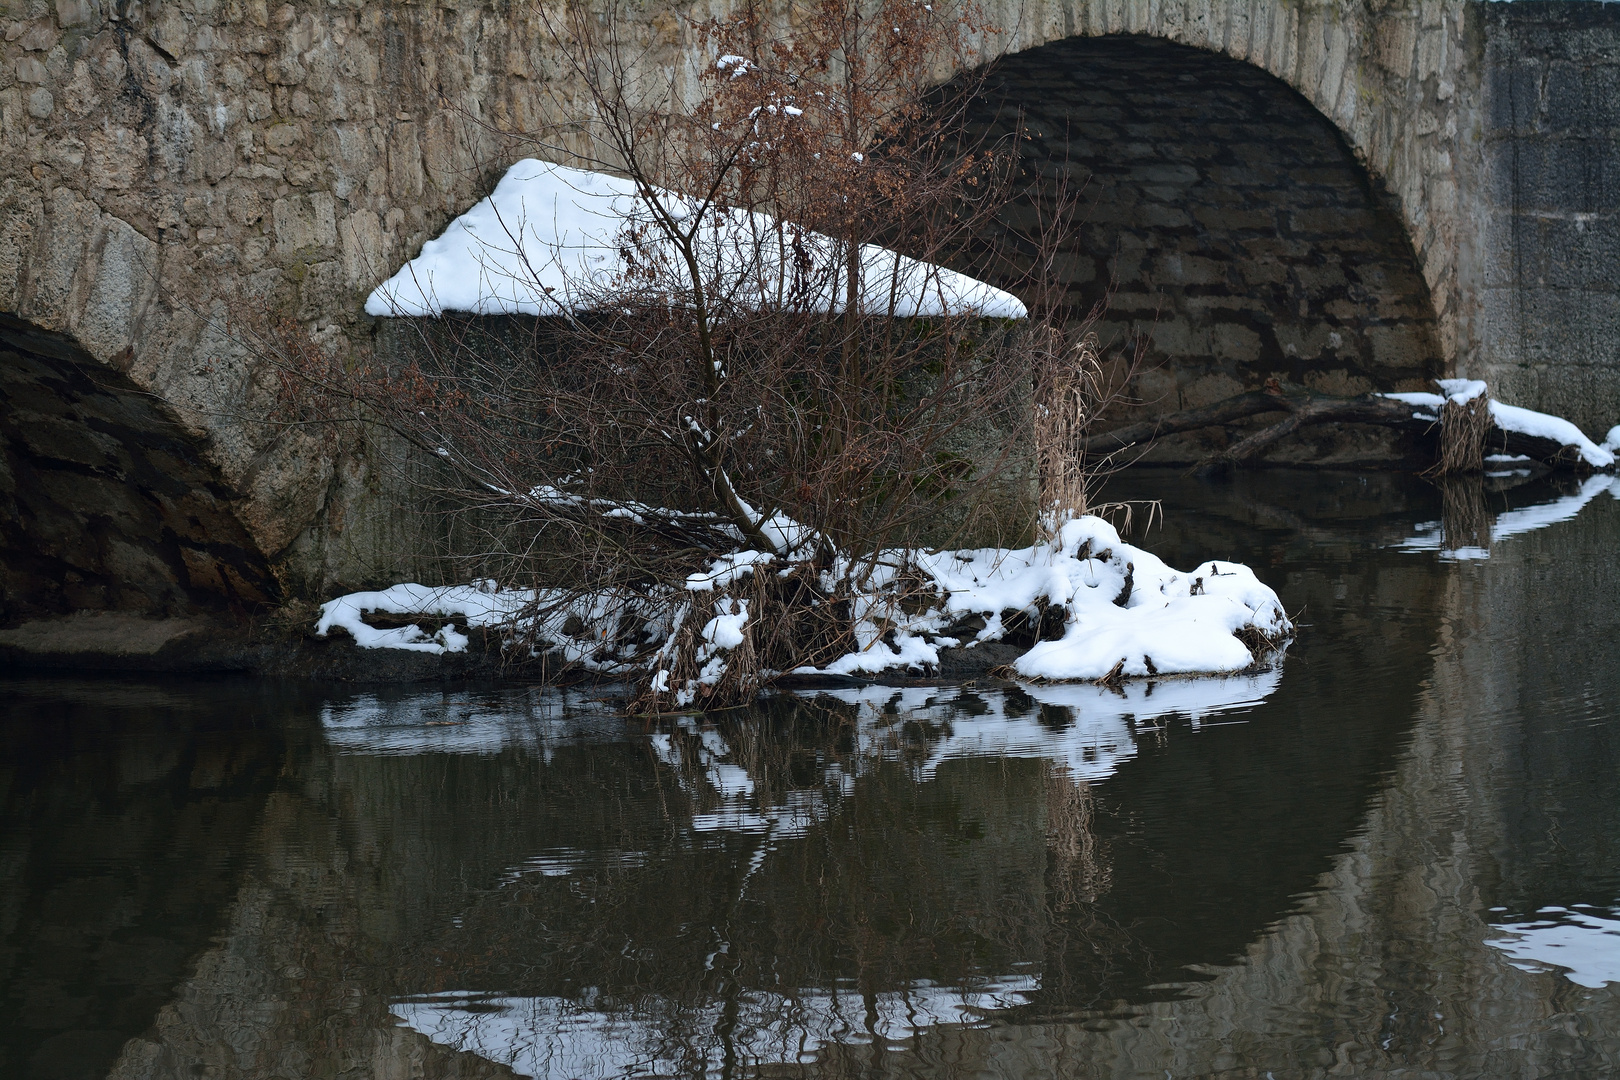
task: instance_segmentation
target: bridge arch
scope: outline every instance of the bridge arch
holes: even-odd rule
[[[987,36],[983,59],[1010,58],[1042,46],[1079,38],[1131,36],[1157,39],[1240,61],[1291,87],[1340,133],[1346,146],[1385,193],[1406,230],[1434,307],[1438,345],[1448,368],[1467,367],[1486,329],[1478,314],[1480,265],[1488,256],[1474,238],[1482,223],[1464,205],[1487,179],[1480,134],[1492,124],[1479,86],[1484,67],[1481,5],[1455,0],[1056,0],[1039,5],[994,0],[988,13],[1002,32]]]
[[[73,339],[11,316],[0,315],[0,627],[86,611],[169,618],[254,609],[274,599],[278,588],[268,562],[236,515],[237,497],[166,403],[115,369],[99,363]]]
[[[1423,387],[1446,369],[1434,304],[1399,210],[1328,119],[1291,87],[1249,63],[1142,34],[1068,38],[1002,58],[990,73],[973,120],[991,138],[1021,130],[1026,186],[995,244],[1005,251],[1024,245],[1038,203],[1050,206],[1064,186],[1079,193],[1082,221],[1062,238],[1057,275],[1077,316],[1107,303],[1100,330],[1106,342],[1144,341],[1149,367],[1136,379],[1135,395],[1156,412],[1204,405],[1275,378],[1336,394]],[[1389,453],[1384,434],[1369,432],[1334,446],[1298,444],[1290,450],[1312,461],[1375,458]],[[1205,438],[1185,437],[1155,452],[1170,459],[1203,455]]]

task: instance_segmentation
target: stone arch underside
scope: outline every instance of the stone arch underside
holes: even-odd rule
[[[176,618],[209,613],[250,610],[273,600],[278,589],[267,562],[232,510],[233,495],[165,404],[87,354],[72,339],[0,313],[0,626],[84,611]]]
[[[1030,183],[993,243],[1028,249],[1035,203],[1052,204],[1061,185],[1082,186],[1082,223],[1064,236],[1057,272],[1075,318],[1106,303],[1097,331],[1116,347],[1147,339],[1147,366],[1132,387],[1148,413],[1201,406],[1277,378],[1335,395],[1422,387],[1446,369],[1430,292],[1400,216],[1328,119],[1286,83],[1247,63],[1157,38],[1119,35],[1063,40],[1006,57],[992,70],[974,120],[987,131],[1012,133],[1021,119],[1029,138],[1020,145]],[[1385,459],[1405,452],[1392,435],[1377,429],[1304,432],[1276,447],[1272,461],[1348,462]],[[1196,460],[1227,441],[1220,429],[1164,439],[1149,460]]]

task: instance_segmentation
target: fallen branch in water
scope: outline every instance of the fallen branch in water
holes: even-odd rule
[[[1146,445],[1165,435],[1228,425],[1248,417],[1280,412],[1288,415],[1199,462],[1200,469],[1225,469],[1250,461],[1287,436],[1306,427],[1332,423],[1359,423],[1406,429],[1440,438],[1439,395],[1403,395],[1396,397],[1374,393],[1351,397],[1336,397],[1269,380],[1264,390],[1245,392],[1202,407],[1165,414],[1155,418],[1126,425],[1080,440],[1079,447],[1083,454],[1109,454]],[[1596,466],[1580,445],[1522,431],[1506,430],[1493,421],[1485,438],[1486,452],[1525,456],[1554,468],[1591,468]],[[1435,405],[1404,400],[1415,397],[1435,398]]]

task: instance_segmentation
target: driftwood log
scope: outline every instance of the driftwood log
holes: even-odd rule
[[[1263,390],[1250,391],[1198,408],[1169,413],[1087,437],[1080,442],[1080,449],[1088,456],[1114,454],[1134,448],[1146,449],[1153,440],[1167,435],[1229,424],[1254,416],[1283,412],[1281,419],[1245,437],[1199,463],[1201,469],[1227,469],[1254,458],[1285,437],[1307,426],[1334,423],[1363,423],[1405,429],[1439,438],[1441,424],[1427,410],[1375,394],[1347,397],[1328,396],[1270,379]],[[1577,450],[1554,441],[1492,427],[1487,440],[1485,454],[1525,455],[1552,468],[1580,468],[1583,464]]]

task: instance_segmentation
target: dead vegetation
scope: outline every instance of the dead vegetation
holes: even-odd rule
[[[774,674],[850,651],[850,596],[890,550],[1029,543],[1037,505],[1067,516],[1087,511],[1085,459],[1075,451],[1086,426],[1106,403],[1096,338],[1060,311],[1010,323],[964,313],[896,319],[893,303],[872,305],[860,251],[875,244],[930,263],[953,261],[1013,199],[1018,173],[1012,145],[974,143],[963,120],[977,83],[935,84],[940,65],[961,70],[990,26],[973,5],[816,0],[779,26],[758,12],[690,24],[702,64],[654,78],[632,59],[636,30],[629,9],[542,8],[536,16],[578,97],[567,103],[568,125],[528,134],[531,155],[631,180],[640,212],[621,240],[628,271],[613,283],[571,282],[574,311],[556,318],[493,320],[468,316],[396,320],[396,350],[369,358],[330,356],[296,326],[270,325],[259,338],[279,382],[282,423],[379,427],[413,452],[407,473],[425,503],[447,508],[446,580],[493,579],[544,598],[514,626],[537,627],[587,598],[622,597],[621,610],[574,627],[618,660],[665,674],[642,687],[636,707],[659,712],[715,660],[712,620],[748,609],[744,632],[719,677],[700,682],[708,704],[747,700]],[[737,256],[751,274],[786,250],[792,280],[767,304],[704,246],[716,220],[737,212],[766,215],[778,225]],[[739,548],[777,556],[771,571],[746,574],[711,592],[684,593],[683,582]],[[1040,256],[993,275],[1032,297],[1051,259]],[[667,638],[647,638],[640,617],[650,603],[676,611]],[[521,656],[546,651],[547,643],[516,632],[510,646]],[[1074,200],[1049,208],[1055,237]],[[802,242],[807,234],[831,238],[826,250]],[[682,193],[678,214],[658,193]]]

